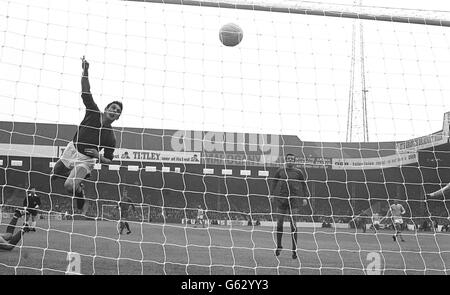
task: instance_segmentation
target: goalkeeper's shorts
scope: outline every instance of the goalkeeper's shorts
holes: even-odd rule
[[[69,142],[64,151],[60,159],[66,167],[66,168],[71,169],[79,167],[83,167],[84,168],[88,171],[87,174],[90,174],[94,168],[94,164],[95,165],[97,161],[96,159],[83,154],[78,151],[75,146],[73,142]]]
[[[33,216],[37,216],[38,213],[36,209],[28,208],[26,210],[28,214],[32,215]]]

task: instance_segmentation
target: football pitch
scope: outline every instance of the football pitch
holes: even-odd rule
[[[135,275],[266,275],[320,275],[364,275],[371,261],[369,253],[378,253],[381,258],[381,274],[450,274],[450,234],[444,233],[406,231],[404,234],[405,242],[394,242],[392,238],[393,232],[388,230],[360,232],[352,229],[298,228],[298,259],[292,259],[290,250],[291,242],[288,228],[284,228],[283,243],[284,248],[279,257],[274,256],[275,241],[272,227],[255,226],[211,226],[207,228],[195,227],[191,225],[147,223],[130,223],[132,234],[118,236],[117,231],[117,223],[112,221],[55,221],[39,220],[37,232],[26,233],[17,247],[11,251],[0,251],[0,274],[6,275],[21,274],[39,274],[52,275],[65,274],[68,265],[67,252],[79,252],[81,259],[81,274],[112,275],[122,274]],[[0,229],[5,232],[5,224]]]

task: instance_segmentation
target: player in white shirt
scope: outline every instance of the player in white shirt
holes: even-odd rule
[[[395,203],[390,206],[388,213],[386,217],[391,217],[393,222],[394,227],[396,231],[394,235],[393,236],[393,240],[396,241],[398,236],[402,240],[400,241],[404,242],[404,240],[401,234],[401,231],[403,222],[402,215],[406,213],[406,211],[403,206],[399,203],[397,199],[393,202]]]
[[[204,218],[205,212],[201,206],[200,204],[198,207],[197,214],[196,223],[200,224],[201,222],[203,229],[205,226],[205,220]]]

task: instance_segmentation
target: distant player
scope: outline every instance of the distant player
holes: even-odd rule
[[[380,226],[382,218],[381,217],[378,213],[374,213],[372,217],[372,225],[373,229],[378,230],[380,229]]]
[[[202,224],[202,228],[205,228],[205,209],[204,211],[201,205],[198,206],[196,222],[198,224]]]
[[[126,196],[123,196],[121,201],[118,202],[118,206],[117,207],[119,211],[119,217],[120,221],[119,226],[119,232],[120,236],[122,234],[124,229],[126,228],[127,230],[127,234],[131,233],[130,227],[127,221],[129,217],[129,213],[130,207],[132,208],[135,213],[137,211],[136,210],[132,200]]]
[[[399,204],[398,200],[395,200],[393,204],[390,207],[388,213],[386,217],[391,217],[396,232],[393,236],[393,240],[396,241],[398,236],[402,240],[400,241],[404,242],[404,240],[401,234],[402,227],[403,223],[402,215],[406,213],[406,211],[403,206]]]
[[[300,207],[300,202],[302,197],[305,198],[301,201],[304,207],[308,204],[306,199],[308,192],[303,173],[298,169],[294,167],[295,161],[295,155],[291,154],[287,154],[285,158],[285,166],[278,169],[275,173],[270,192],[271,192],[271,201],[274,205],[277,212],[277,248],[275,252],[275,256],[279,256],[282,248],[282,244],[283,226],[285,215],[289,218],[291,228],[292,240],[292,258],[297,260],[297,228],[295,216],[293,216]],[[280,183],[280,187],[279,196],[274,197],[278,183]]]
[[[366,233],[366,229],[367,229],[366,225],[368,222],[370,218],[369,216],[370,212],[370,207],[368,210],[364,210],[357,216],[352,219],[353,224],[354,222],[355,229],[360,229],[364,232],[362,233]]]
[[[88,78],[89,63],[82,57],[82,67],[83,71],[81,80],[82,92],[81,96],[86,109],[85,115],[74,136],[72,141],[66,147],[61,157],[55,165],[52,172],[52,180],[62,177],[65,181],[64,186],[66,190],[70,195],[74,195],[77,202],[77,208],[85,214],[87,209],[83,209],[85,203],[82,182],[85,178],[88,178],[96,163],[108,164],[112,163],[116,140],[111,124],[120,118],[123,108],[122,102],[114,101],[108,104],[102,114],[94,100],[90,90],[90,84]],[[98,153],[104,148],[104,156]]]
[[[31,231],[36,232],[36,222],[38,211],[41,205],[41,202],[39,197],[36,193],[36,191],[34,187],[27,193],[27,195],[23,202],[23,207],[25,208],[24,229],[25,232]],[[28,223],[30,217],[31,215],[31,227]]]
[[[0,234],[0,250],[12,251],[11,250],[18,244],[21,239],[24,233],[24,229],[23,228],[16,233],[14,235],[14,231],[18,220],[22,215],[17,209],[6,230],[6,233],[2,234]]]
[[[163,220],[164,224],[167,217],[167,213],[165,208],[162,208],[161,211],[160,215]]]

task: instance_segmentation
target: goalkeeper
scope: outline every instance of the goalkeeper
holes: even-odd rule
[[[81,80],[82,92],[81,97],[86,108],[86,112],[83,120],[78,127],[72,141],[68,143],[61,157],[54,166],[51,179],[54,180],[60,178],[64,179],[64,187],[69,194],[74,196],[77,202],[77,206],[79,210],[83,210],[83,214],[86,214],[84,190],[82,183],[85,178],[88,178],[94,168],[95,163],[108,164],[112,163],[114,157],[113,153],[116,145],[116,139],[111,124],[118,120],[121,115],[123,108],[122,102],[114,101],[108,104],[102,113],[92,97],[88,75],[89,64],[83,56],[82,61],[82,67],[83,71]],[[104,151],[104,155],[99,154],[102,149]]]
[[[305,197],[302,202],[305,207],[308,203],[306,199],[308,197],[307,192],[308,192],[303,173],[298,169],[294,167],[295,163],[295,155],[291,154],[287,154],[285,160],[285,166],[278,169],[275,173],[270,192],[273,195],[277,187],[278,183],[280,183],[280,194],[276,198],[276,203],[274,204],[277,209],[277,248],[275,252],[275,256],[279,256],[282,248],[282,241],[284,217],[287,215],[290,222],[292,238],[292,258],[297,260],[297,227],[294,212],[300,209],[300,205],[299,202],[301,197]],[[270,199],[272,204],[275,197],[271,196]]]

